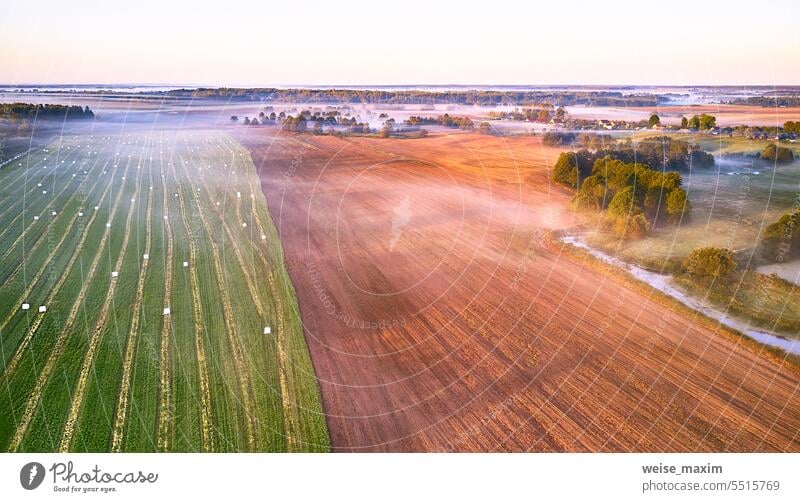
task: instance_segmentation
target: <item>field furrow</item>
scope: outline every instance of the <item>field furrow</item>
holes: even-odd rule
[[[132,310],[132,319],[125,347],[121,381],[112,432],[111,452],[122,452],[123,437],[129,406],[129,400],[134,358],[142,306],[145,281],[150,260],[149,255],[151,251],[152,231],[153,188],[152,163],[151,160],[148,171],[149,184],[145,228],[145,240],[142,263],[136,286],[136,295]]]
[[[170,341],[171,323],[169,318],[170,312],[165,310],[164,314],[165,318],[162,324],[160,343],[159,409],[158,414],[157,443],[159,450],[167,451],[172,443],[173,412],[170,352]],[[168,188],[165,169],[162,162],[161,184],[163,195],[164,233],[166,237],[167,245],[165,260],[164,285],[163,294],[165,308],[169,309],[171,305],[173,276],[174,249],[175,245],[171,225],[168,204]]]
[[[199,282],[197,274],[197,268],[193,265],[189,270],[190,279],[195,340],[195,349],[198,366],[197,370],[200,389],[200,404],[202,439],[202,451],[215,452],[215,445],[213,429],[211,386],[209,381],[208,362],[204,340],[205,332]],[[186,206],[182,192],[178,192],[181,216],[182,221],[187,234],[188,252],[189,263],[194,264],[198,256],[195,237],[186,212]],[[183,165],[183,157],[180,161]]]

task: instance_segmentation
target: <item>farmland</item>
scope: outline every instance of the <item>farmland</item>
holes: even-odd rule
[[[283,263],[283,253],[248,152],[222,132],[165,129],[107,135],[93,134],[67,135],[0,168],[0,383],[0,449],[11,451],[328,451],[329,443],[316,380],[301,329],[295,293]]]
[[[675,310],[650,291],[638,289],[547,241],[547,232],[568,229],[585,222],[569,209],[570,192],[549,182],[551,168],[559,152],[533,137],[503,138],[469,133],[433,134],[423,139],[340,138],[276,133],[263,129],[244,133],[243,143],[250,149],[285,250],[287,265],[298,293],[306,336],[320,383],[334,451],[799,451],[798,369],[790,362],[728,335],[696,314]]]

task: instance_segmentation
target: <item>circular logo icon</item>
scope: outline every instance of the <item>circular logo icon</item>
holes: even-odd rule
[[[30,462],[22,467],[20,474],[20,482],[23,488],[27,490],[33,490],[40,486],[45,476],[45,470],[43,465],[37,462]]]

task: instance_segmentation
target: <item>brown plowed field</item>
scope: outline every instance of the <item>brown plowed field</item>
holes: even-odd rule
[[[795,367],[759,354],[729,337],[710,330],[570,256],[542,245],[541,230],[573,226],[575,217],[566,207],[570,194],[549,184],[547,170],[559,152],[542,146],[536,138],[505,139],[471,134],[435,135],[415,140],[292,136],[259,127],[246,132],[245,141],[259,170],[271,213],[279,229],[323,397],[332,443],[337,451],[800,451],[800,378]]]

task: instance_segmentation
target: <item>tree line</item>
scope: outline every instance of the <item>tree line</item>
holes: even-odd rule
[[[435,117],[412,116],[405,120],[404,123],[409,126],[432,125],[440,125],[442,126],[470,130],[474,128],[474,123],[469,117],[452,116],[446,113]]]
[[[716,117],[704,113],[700,115],[694,115],[690,118],[682,117],[680,127],[681,129],[704,130],[714,129],[716,126]]]
[[[179,89],[147,94],[177,97],[223,99],[229,100],[322,103],[365,103],[388,104],[453,104],[486,106],[509,105],[539,105],[546,104],[556,106],[581,105],[608,106],[629,106],[633,107],[656,106],[664,99],[649,95],[628,95],[615,91],[552,91],[532,90],[528,91],[506,90],[391,90],[369,89],[288,89],[266,88],[200,88],[198,89]]]
[[[0,103],[0,117],[10,119],[29,119],[33,120],[52,119],[64,120],[69,119],[91,119],[95,116],[88,106],[84,108],[76,105],[42,104],[20,103]]]

